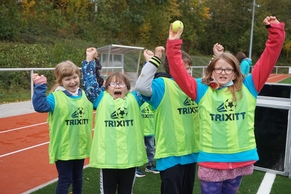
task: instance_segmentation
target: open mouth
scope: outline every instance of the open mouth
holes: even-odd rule
[[[114,94],[116,98],[117,96],[117,98],[121,96],[122,94],[122,92],[120,91],[115,91]]]

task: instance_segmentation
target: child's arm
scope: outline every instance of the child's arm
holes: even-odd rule
[[[260,58],[255,65],[252,71],[252,76],[257,92],[261,90],[268,78],[279,57],[284,41],[285,38],[284,23],[280,22],[273,16],[269,16],[264,19],[263,23],[267,27],[269,35],[268,34],[268,39],[266,42],[266,47],[263,52]]]
[[[169,37],[167,41],[166,49],[166,53],[168,61],[168,63],[170,67],[170,73],[172,77],[173,77],[175,81],[183,91],[186,94],[191,98],[195,100],[197,96],[197,83],[195,79],[190,75],[187,72],[184,66],[184,63],[182,59],[182,54],[180,49],[182,42],[181,38],[180,37],[182,33],[182,29],[178,27],[178,32],[173,32],[172,27],[172,23],[170,26],[169,33]]]
[[[39,76],[38,74],[34,74],[32,77],[32,79],[35,85],[34,88],[34,93],[32,99],[32,101],[35,111],[40,112],[52,112],[52,108],[54,106],[50,104],[50,101],[48,101],[46,96],[47,86],[47,78],[44,76],[43,75]]]
[[[151,52],[153,51],[145,50],[144,52],[144,56],[147,62],[143,68],[139,77],[136,83],[135,88],[140,94],[150,97],[152,94],[152,83],[153,79],[158,67],[161,63],[161,58],[164,51],[164,47],[160,46],[155,48],[155,53]]]
[[[96,101],[97,98],[101,92],[104,88],[103,86],[99,86],[96,76],[96,65],[95,60],[96,52],[97,52],[95,48],[88,48],[86,51],[86,61],[85,59],[82,63],[82,85],[84,90],[87,97],[92,103]]]
[[[215,44],[214,44],[213,48],[213,52],[214,56],[219,56],[224,52],[224,48],[223,45],[222,45],[218,43],[217,43]]]

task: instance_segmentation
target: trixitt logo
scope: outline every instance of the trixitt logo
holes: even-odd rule
[[[141,110],[141,114],[142,118],[153,118],[154,116],[152,112],[153,111],[151,111],[149,106],[147,106]]]
[[[66,125],[84,125],[89,123],[89,119],[85,118],[82,118],[86,116],[85,115],[84,108],[82,107],[80,107],[72,113],[71,116],[74,119],[65,120]]]
[[[198,112],[198,106],[196,104],[191,98],[188,97],[184,100],[183,105],[186,107],[177,108],[178,111],[180,115],[183,114],[193,114]]]
[[[246,112],[235,112],[237,105],[236,101],[232,101],[232,99],[227,99],[217,107],[217,111],[222,113],[222,114],[220,114],[210,113],[211,120],[214,121],[233,121],[243,119],[245,119],[245,116]],[[221,112],[226,112],[228,113],[223,113]]]
[[[228,99],[218,107],[217,110],[219,112],[235,111],[235,109],[237,105],[235,101],[232,101],[232,99]]]
[[[111,114],[111,118],[114,119],[122,119],[126,117],[128,113],[127,110],[127,108],[123,107],[119,107],[118,109]]]
[[[124,119],[127,117],[128,113],[128,111],[126,107],[119,107],[116,111],[112,112],[110,116],[112,120],[105,120],[105,127],[120,127],[133,126],[133,119],[128,119],[130,120]]]

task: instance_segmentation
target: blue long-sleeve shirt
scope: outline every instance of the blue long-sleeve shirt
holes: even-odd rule
[[[36,84],[34,88],[34,92],[33,96],[32,101],[35,111],[40,112],[54,112],[55,103],[55,99],[53,94],[51,93],[47,96],[46,97],[47,85],[45,84]],[[77,99],[82,97],[82,93],[81,89],[78,89],[78,95],[76,96],[71,95],[70,93],[65,90],[63,91],[68,97]]]

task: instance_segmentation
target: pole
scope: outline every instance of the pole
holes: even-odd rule
[[[250,39],[249,54],[249,58],[251,58],[252,54],[252,50],[253,36],[254,21],[255,12],[255,8],[256,2],[257,1],[253,0],[252,16],[251,30]]]

